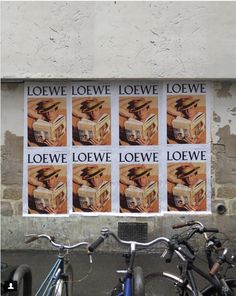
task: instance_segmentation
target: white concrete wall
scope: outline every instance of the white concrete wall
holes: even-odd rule
[[[121,78],[235,78],[236,44],[236,2],[154,2],[145,1],[137,2],[114,1],[104,2],[85,2],[77,1],[67,2],[63,1],[53,2],[20,1],[18,2],[2,2],[2,78]]]

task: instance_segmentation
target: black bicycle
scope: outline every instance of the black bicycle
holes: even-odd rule
[[[178,266],[180,276],[166,272],[157,272],[149,274],[145,278],[145,286],[146,296],[165,295],[182,295],[180,296],[191,295],[197,296],[201,295],[205,296],[214,295],[230,296],[235,295],[236,281],[234,278],[227,278],[226,273],[228,269],[233,267],[235,262],[234,257],[228,254],[228,250],[226,249],[221,250],[221,242],[214,235],[208,236],[207,233],[215,234],[219,232],[219,230],[215,228],[206,228],[200,221],[190,221],[183,224],[174,225],[173,228],[190,227],[187,232],[175,235],[170,239],[162,256],[165,258],[167,263],[172,261],[173,254],[177,251],[181,252],[183,258],[178,256],[181,260]],[[209,271],[207,272],[197,267],[194,261],[196,256],[194,248],[189,242],[189,241],[196,233],[203,234],[206,241],[205,252],[206,252]],[[209,285],[202,289],[198,289],[198,282],[193,271],[209,282]],[[225,273],[220,272],[220,267],[224,264],[228,265],[227,266]],[[216,261],[213,260],[213,253],[218,255]],[[165,287],[164,289],[160,289],[160,287]]]

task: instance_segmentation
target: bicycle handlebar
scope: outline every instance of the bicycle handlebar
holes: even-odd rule
[[[186,238],[182,240],[182,243],[188,247],[189,250],[188,242],[187,241],[196,233],[198,233],[203,234],[205,239],[207,243],[206,247],[207,257],[209,269],[209,273],[211,276],[215,276],[220,270],[222,264],[226,263],[229,265],[234,266],[236,262],[236,260],[234,256],[225,255],[227,254],[227,249],[224,249],[224,251],[221,256],[218,257],[217,261],[213,262],[211,255],[212,247],[216,250],[218,250],[222,246],[221,241],[214,236],[213,236],[209,238],[206,233],[217,233],[220,231],[216,228],[206,228],[201,222],[197,221],[187,221],[189,222],[173,225],[172,228],[175,229],[180,228],[188,226],[198,225],[198,227],[196,227],[192,228],[190,232]],[[178,241],[178,236],[177,239]]]
[[[172,229],[177,229],[185,227],[197,225],[199,226],[198,228],[194,228],[192,232],[189,234],[188,239],[190,239],[195,233],[199,233],[203,234],[206,241],[210,240],[209,239],[207,235],[207,233],[217,233],[220,231],[216,228],[206,228],[200,221],[196,221],[192,220],[193,221],[184,222],[186,223],[174,224],[172,227]]]
[[[159,237],[147,243],[143,243],[135,241],[128,241],[120,239],[117,235],[106,228],[102,228],[101,232],[101,236],[93,243],[88,247],[89,251],[91,248],[95,250],[104,240],[110,236],[111,236],[118,242],[125,245],[132,245],[137,246],[148,247],[154,244],[162,241],[168,244],[170,240],[168,238],[164,237]]]
[[[175,224],[172,226],[172,229],[176,229],[185,227],[189,226],[198,225],[202,227],[198,229],[200,230],[199,231],[203,233],[204,232],[208,232],[217,233],[220,231],[216,228],[206,228],[200,221],[196,221],[192,220],[194,221],[189,221],[185,223]]]
[[[105,239],[111,236],[118,242],[125,245],[129,245],[131,247],[131,251],[135,251],[137,245],[138,246],[145,247],[149,247],[155,244],[162,242],[169,246],[171,245],[171,241],[168,238],[164,237],[159,237],[149,242],[145,243],[143,243],[135,241],[126,241],[121,239],[114,233],[110,231],[106,228],[101,229],[101,235],[96,241],[91,244],[88,248],[89,251],[92,252],[102,243],[103,243]],[[185,252],[180,246],[174,245],[176,246],[172,246],[174,252],[180,257],[182,261],[186,261],[185,257],[188,260],[193,260],[193,257]]]
[[[66,245],[55,243],[55,238],[52,236],[45,234],[38,234],[40,235],[34,234],[29,234],[24,236],[29,238],[24,242],[27,244],[32,242],[38,239],[44,238],[50,241],[51,244],[55,247],[61,249],[68,249],[66,250],[74,249],[81,246],[88,246],[88,243],[86,242],[82,242],[69,246],[71,245]]]

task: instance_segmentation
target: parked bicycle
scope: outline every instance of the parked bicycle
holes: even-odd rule
[[[34,235],[36,234],[25,235],[28,239],[24,243],[29,243],[36,240],[41,238],[46,239],[51,243],[53,247],[57,248],[59,252],[56,260],[54,264],[34,296],[73,296],[73,272],[72,267],[70,264],[68,254],[68,250],[78,248],[84,246],[88,246],[88,242],[83,242],[72,245],[67,245],[59,244],[55,242],[55,238],[46,234]],[[24,296],[30,296],[29,294]]]
[[[163,295],[192,295],[196,296],[201,295],[205,296],[214,295],[222,295],[226,296],[234,295],[234,290],[236,287],[236,280],[233,278],[227,278],[226,273],[228,269],[234,266],[234,257],[228,255],[228,250],[224,249],[220,253],[221,241],[214,236],[208,236],[207,232],[212,234],[220,232],[215,228],[206,228],[200,221],[190,221],[183,224],[174,225],[173,228],[180,228],[188,226],[189,228],[186,235],[186,232],[172,236],[166,247],[163,255],[168,263],[172,261],[173,254],[177,251],[185,251],[181,252],[184,258],[180,257],[181,261],[178,267],[180,272],[180,276],[175,275],[167,272],[157,272],[149,274],[145,278],[145,282],[146,296]],[[195,256],[195,251],[189,242],[189,241],[196,233],[203,234],[206,242],[205,250],[209,269],[207,272],[199,268],[194,264]],[[195,277],[193,271],[209,282],[209,284],[204,288],[200,290],[198,288],[198,282]],[[224,264],[228,265],[227,266],[225,273],[220,272],[220,267]],[[217,258],[215,262],[212,256],[213,254],[217,254]],[[164,291],[159,289],[164,286]]]
[[[147,243],[143,243],[134,241],[129,241],[121,240],[117,235],[110,231],[106,228],[101,229],[101,236],[93,243],[88,247],[88,251],[92,252],[106,239],[111,236],[118,242],[124,245],[129,246],[129,253],[125,255],[127,264],[127,269],[122,271],[116,271],[119,273],[123,273],[125,278],[120,279],[120,283],[114,288],[112,292],[112,296],[144,296],[145,292],[144,281],[142,268],[138,266],[134,268],[134,263],[136,252],[137,247],[142,247],[146,248],[151,246],[159,242],[163,241],[167,243],[169,242],[169,239],[162,237],[156,239]],[[179,251],[175,251],[181,256],[182,256]]]

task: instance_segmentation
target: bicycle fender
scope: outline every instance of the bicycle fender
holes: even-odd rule
[[[164,275],[170,278],[171,278],[177,282],[182,283],[183,283],[183,280],[177,276],[173,274],[165,272],[163,272],[163,276]],[[190,291],[191,290],[192,293],[193,291],[190,285],[188,283],[187,287]]]
[[[138,266],[134,268],[133,273],[133,296],[145,296],[145,289],[144,280],[143,271],[141,267]]]

